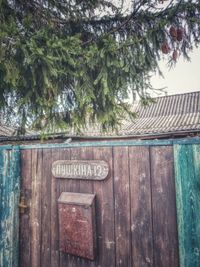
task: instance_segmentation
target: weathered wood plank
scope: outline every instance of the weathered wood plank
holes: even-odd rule
[[[34,149],[36,150],[32,150],[32,191],[31,212],[30,216],[31,220],[31,267],[40,267],[41,259],[42,255],[41,254],[41,192],[42,170],[42,149]]]
[[[152,193],[153,226],[154,244],[154,266],[171,267],[175,267],[179,266],[178,257],[177,226],[176,221],[175,186],[174,172],[173,165],[173,150],[171,146],[165,147],[150,147],[151,167]]]
[[[58,199],[60,196],[62,192],[70,192],[71,183],[71,179],[67,180],[63,179],[59,179],[53,178],[56,180],[57,186],[57,194],[58,192],[56,203],[57,201],[57,210],[58,208]],[[60,267],[71,267],[70,263],[71,261],[71,256],[65,253],[60,251],[59,253],[60,263]],[[63,149],[59,149],[59,160],[70,160],[71,156],[71,150],[68,148],[61,148]],[[58,234],[58,238],[59,240],[59,236]]]
[[[42,166],[42,172],[41,189],[40,187],[41,193],[41,233],[42,231],[41,240],[41,266],[51,266],[51,213],[51,189],[52,179],[51,175],[52,157],[51,149],[43,151]]]
[[[11,195],[10,196],[11,205],[12,209],[12,217],[11,215],[12,220],[11,227],[13,227],[12,236],[12,263],[11,267],[13,266],[14,267],[18,266],[19,258],[19,211],[18,204],[19,206],[20,188],[20,174],[21,170],[20,163],[20,150],[17,149],[10,151],[11,155],[10,174],[10,180],[13,180],[13,191]],[[18,259],[18,262],[15,260]]]
[[[181,267],[200,266],[200,202],[200,179],[199,181],[200,173],[200,145],[175,145],[174,148],[175,165],[176,183],[176,191],[177,213],[178,221],[179,243],[180,265]]]
[[[93,158],[93,148],[87,147],[82,147],[84,148],[79,148],[79,152],[76,154],[78,154],[76,158],[76,159],[87,160],[92,160]],[[79,192],[82,193],[93,193],[93,182],[91,181],[80,180],[79,185]],[[81,258],[83,259],[79,259],[76,261],[76,265],[74,265],[74,267],[78,266],[83,267],[95,267],[95,261],[91,261]]]
[[[25,198],[25,202],[28,208],[24,210],[24,212],[20,214],[20,234],[19,232],[20,240],[20,253],[19,257],[20,267],[24,267],[31,266],[31,261],[30,263],[31,255],[31,249],[30,242],[31,244],[30,229],[30,216],[31,194],[31,183],[32,165],[32,161],[31,150],[25,150],[21,151],[21,196]]]
[[[18,210],[20,187],[20,154],[19,150],[1,150],[0,153],[0,266],[18,267],[19,249],[18,244],[19,238],[18,234],[19,226],[19,217]]]
[[[59,250],[59,232],[58,213],[58,201],[57,203],[60,194],[59,189],[59,181],[54,178],[51,173],[50,178],[51,176],[51,267],[59,267],[60,263]],[[58,148],[51,150],[52,154],[52,162],[60,159],[60,153]],[[45,149],[44,152],[45,154]]]
[[[129,171],[129,162],[128,147],[117,147],[113,149],[114,173],[114,177],[115,211],[115,229],[116,251],[116,267],[132,267],[131,258],[131,236],[130,213],[130,194]]]
[[[20,146],[20,149],[31,149],[44,148],[48,149],[55,148],[72,148],[79,147],[77,148],[84,147],[101,147],[128,146],[159,146],[172,145],[175,141],[171,140],[163,139],[165,140],[122,140],[114,141],[110,140],[106,141],[93,141],[79,142],[63,143],[43,144],[23,145]],[[186,139],[182,139],[178,140],[177,138],[176,142],[190,142],[200,143],[200,138],[190,138]]]
[[[153,238],[152,227],[151,194],[150,168],[149,159],[149,147],[130,147],[129,150],[130,177],[130,183],[131,205],[131,219],[132,241],[132,263],[134,267],[161,266],[153,264]]]
[[[94,181],[93,186],[94,184],[94,193],[97,197],[96,201],[97,215],[97,227],[98,231],[97,235],[98,241],[98,256],[96,262],[96,266],[101,267],[109,266],[110,267],[115,267],[115,237],[114,226],[115,228],[114,221],[114,208],[113,175],[113,167],[112,152],[112,148],[97,147],[94,151],[94,159],[101,159],[106,161],[109,165],[109,174],[105,181]]]

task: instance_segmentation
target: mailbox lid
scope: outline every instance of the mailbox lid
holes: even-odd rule
[[[94,200],[95,196],[95,194],[86,194],[78,193],[66,192],[62,192],[58,200],[58,203],[72,204],[79,205],[87,206],[91,206]]]

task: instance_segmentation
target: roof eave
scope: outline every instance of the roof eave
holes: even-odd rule
[[[61,139],[66,140],[70,137],[73,141],[82,140],[92,140],[119,139],[157,139],[181,136],[185,137],[186,136],[190,136],[198,134],[200,134],[200,129],[196,130],[186,130],[172,131],[159,133],[155,133],[135,134],[118,135],[100,136],[91,136],[71,135],[63,133],[59,134],[52,134],[48,135],[45,139],[42,139],[41,135],[18,136],[10,136],[0,137],[0,142],[13,142],[34,141],[41,140],[45,141],[52,140],[56,140]]]

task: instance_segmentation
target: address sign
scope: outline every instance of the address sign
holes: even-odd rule
[[[109,171],[109,167],[107,162],[100,160],[87,160],[89,161],[83,160],[59,160],[52,163],[52,173],[55,177],[60,178],[76,179],[93,180],[104,180],[107,176]]]

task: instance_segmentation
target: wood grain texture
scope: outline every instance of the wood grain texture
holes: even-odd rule
[[[57,201],[60,195],[59,188],[58,183],[59,185],[59,181],[58,181],[54,178],[52,174],[50,175],[51,179],[51,208],[50,210],[51,214],[51,267],[59,267],[60,263],[59,248],[59,232],[58,213],[58,203]],[[58,149],[52,149],[51,152],[52,158],[52,162],[57,160],[60,159],[60,150]],[[44,152],[45,154],[45,149]]]
[[[18,234],[19,228],[19,218],[18,209],[20,189],[20,154],[19,150],[1,150],[0,153],[0,266],[11,267],[17,267],[18,265],[19,249],[18,244],[19,238]]]
[[[80,150],[76,151],[76,159],[85,160],[92,160],[94,155],[93,154],[93,148],[87,147],[79,148],[79,149]],[[79,185],[79,192],[82,193],[93,193],[93,181],[90,181],[80,180]],[[81,258],[77,261],[75,266],[86,267],[95,267],[95,261],[91,261],[86,259]],[[72,156],[75,157],[75,156],[72,151]]]
[[[79,142],[63,143],[39,144],[25,145],[21,145],[20,148],[21,150],[25,149],[35,149],[39,148],[50,149],[61,148],[59,149],[66,148],[74,148],[79,147],[77,148],[84,147],[104,147],[127,146],[160,146],[173,145],[173,143],[178,143],[176,142],[182,143],[186,142],[188,143],[192,143],[192,142],[196,143],[200,143],[200,138],[189,138],[187,139],[178,139],[174,140],[170,139],[150,140],[120,140],[116,141],[112,140],[102,141],[85,141]]]
[[[96,147],[94,153],[94,159],[101,159],[106,161],[109,165],[109,169],[110,169],[108,177],[104,181],[100,182],[96,181],[93,183],[94,189],[94,193],[97,197],[96,203],[97,213],[97,227],[98,235],[97,233],[98,250],[98,254],[96,266],[103,267],[109,266],[110,267],[115,267],[115,233],[114,226],[115,228],[114,221],[114,203],[113,180],[113,171],[112,148],[100,148]]]
[[[129,171],[129,160],[128,147],[117,147],[113,149],[114,173],[114,185],[115,217],[115,228],[116,250],[116,267],[132,267],[131,259],[132,261],[131,252],[131,236],[130,213],[130,194]]]
[[[42,232],[41,239],[41,267],[49,266],[50,267],[51,265],[51,232],[52,234],[51,225],[51,199],[52,201],[51,192],[52,181],[51,176],[52,156],[51,149],[44,152],[43,150],[42,164],[41,168],[42,168],[41,192],[41,234]]]
[[[179,267],[178,256],[177,228],[176,219],[175,191],[175,184],[173,164],[173,150],[171,146],[165,147],[150,147],[151,165],[152,194],[153,225],[154,252],[154,266],[173,267]]]
[[[176,190],[177,212],[178,222],[179,242],[180,264],[181,267],[188,267],[192,266],[196,267],[200,266],[200,202],[200,145],[175,145],[174,148],[175,165],[176,183]]]
[[[153,264],[153,255],[152,228],[151,195],[150,168],[149,147],[130,147],[129,150],[130,177],[131,211],[131,219],[132,241],[132,263],[134,267],[141,267],[152,266],[161,267]]]
[[[37,267],[41,266],[40,263],[42,255],[41,254],[41,192],[42,170],[42,149],[34,149],[36,150],[32,150],[32,194],[31,209],[30,213],[31,223],[31,267]]]
[[[57,211],[56,212],[58,215],[58,199],[60,196],[62,192],[70,192],[71,182],[70,178],[69,180],[58,179],[54,178],[57,185],[57,192],[56,207]],[[67,254],[60,251],[59,252],[59,261],[60,267],[66,267],[64,266],[71,267],[71,263],[72,261],[71,256],[70,256]],[[60,160],[69,160],[71,157],[71,150],[67,148],[62,148],[64,149],[57,149],[57,156],[59,159]],[[58,226],[59,228],[59,223],[61,222],[58,222]],[[57,237],[59,239],[59,233]],[[59,242],[58,240],[58,244]]]
[[[21,196],[25,198],[25,202],[28,207],[25,211],[24,213],[20,213],[20,234],[19,232],[20,239],[20,253],[19,257],[20,267],[24,267],[31,266],[31,261],[30,263],[31,255],[31,241],[30,230],[31,232],[30,225],[30,216],[31,194],[31,189],[32,191],[31,185],[32,165],[32,161],[31,150],[25,150],[21,151]]]
[[[33,267],[116,267],[176,267],[178,262],[176,223],[175,194],[173,168],[172,148],[164,146],[160,147],[137,146],[127,147],[123,145],[122,147],[93,147],[89,146],[59,147],[44,149],[33,149],[29,151],[23,150],[24,156],[22,160],[23,187],[31,197],[30,216],[22,220],[22,226],[30,220],[30,242],[26,248],[27,255],[22,255],[24,266]],[[62,192],[92,193],[96,194],[97,251],[97,256],[93,262],[59,251],[59,241],[58,198]],[[52,163],[57,160],[105,160],[109,166],[109,175],[104,181],[92,181],[54,178],[51,172]],[[193,167],[196,176],[198,176],[199,168],[198,164]],[[197,147],[193,152],[193,156],[199,160]],[[28,235],[26,230],[22,239]]]

